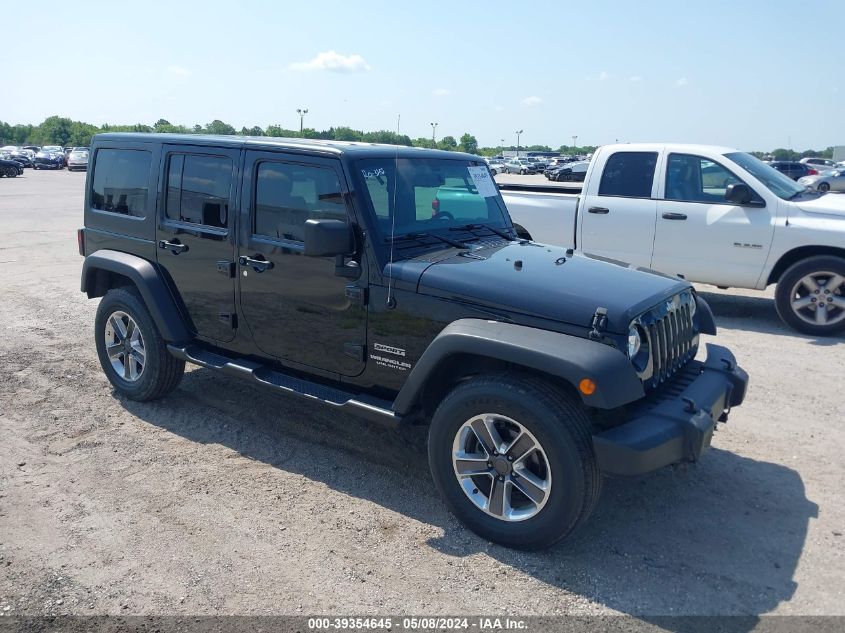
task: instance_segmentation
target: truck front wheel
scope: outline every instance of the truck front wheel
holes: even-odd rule
[[[835,256],[823,255],[808,258],[794,264],[784,272],[778,282],[775,297],[777,311],[784,322],[800,332],[818,336],[829,336],[845,331],[845,259]]]
[[[461,384],[446,396],[433,416],[428,443],[429,463],[434,481],[450,510],[468,527],[482,537],[505,546],[522,549],[546,548],[571,533],[591,514],[600,494],[602,478],[593,450],[590,423],[576,399],[537,378],[516,373],[476,377]]]

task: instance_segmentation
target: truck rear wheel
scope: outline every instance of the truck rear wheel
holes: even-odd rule
[[[515,374],[476,377],[458,386],[444,399],[433,416],[428,443],[429,463],[434,481],[450,510],[468,527],[482,537],[505,546],[521,549],[537,549],[547,547],[568,535],[590,516],[600,494],[602,478],[593,450],[590,424],[580,404],[573,398],[537,378]]]
[[[775,295],[776,308],[783,321],[800,332],[818,336],[829,336],[845,331],[845,259],[835,256],[823,255],[808,258],[794,264],[784,272],[778,282]]]
[[[132,400],[147,401],[163,397],[176,388],[184,373],[185,361],[174,358],[170,353],[139,293],[133,288],[111,288],[102,299],[98,307],[95,322],[95,339],[98,356],[104,372],[116,390]]]

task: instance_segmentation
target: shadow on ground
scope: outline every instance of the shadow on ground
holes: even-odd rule
[[[793,577],[805,540],[810,518],[816,516],[817,506],[806,499],[803,482],[797,472],[781,465],[749,459],[714,447],[700,464],[668,469],[638,480],[608,480],[597,512],[580,532],[550,550],[532,553],[520,552],[489,544],[463,528],[443,507],[428,477],[424,446],[425,430],[389,431],[299,400],[277,395],[201,368],[188,373],[176,393],[161,403],[121,402],[140,419],[200,444],[219,443],[251,459],[319,481],[340,492],[370,501],[443,530],[442,536],[429,542],[431,547],[449,556],[466,556],[481,551],[547,585],[578,594],[608,608],[648,620],[653,615],[720,614],[758,615],[771,611],[795,593]],[[331,470],[318,465],[333,463]]]
[[[709,304],[716,318],[717,326],[742,330],[804,339],[815,345],[826,346],[835,345],[843,342],[843,336],[821,337],[802,334],[786,325],[780,318],[775,308],[774,300],[768,297],[725,294],[714,292],[700,291],[699,295]]]

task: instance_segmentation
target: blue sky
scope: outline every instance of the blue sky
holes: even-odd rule
[[[401,113],[401,131],[413,137],[431,135],[430,122],[438,121],[437,136],[473,133],[482,145],[515,144],[515,131],[523,128],[521,143],[569,144],[575,134],[579,144],[600,144],[615,141],[668,141],[725,144],[745,149],[820,148],[845,142],[845,0],[700,2],[530,2],[466,1],[267,2],[151,1],[142,2],[4,3],[4,49],[16,51],[17,59],[0,70],[0,121],[36,123],[55,113],[94,123],[152,123],[161,118],[188,125],[221,119],[238,127],[275,124],[296,129],[299,107],[309,108],[305,125],[321,129],[340,124],[363,130],[395,129]]]

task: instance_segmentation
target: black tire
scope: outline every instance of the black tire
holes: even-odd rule
[[[168,351],[165,343],[139,293],[134,287],[124,287],[109,290],[101,300],[97,310],[95,322],[95,341],[99,360],[105,374],[116,390],[130,399],[140,401],[148,401],[164,397],[176,388],[184,374],[185,362],[174,357]],[[107,322],[111,315],[119,311],[125,313],[134,320],[143,338],[145,354],[144,366],[137,379],[133,381],[126,380],[116,372],[108,356],[105,339]]]
[[[581,405],[575,399],[538,378],[514,373],[476,377],[461,384],[445,397],[434,414],[429,432],[428,447],[430,469],[436,485],[450,510],[470,529],[483,538],[508,547],[530,550],[548,547],[568,535],[587,519],[600,497],[602,478],[593,449],[590,424]],[[464,423],[484,412],[510,417],[532,433],[543,448],[550,473],[551,486],[545,503],[535,515],[520,521],[505,521],[488,514],[473,503],[458,482],[452,459],[454,441]]]
[[[845,300],[845,284],[841,284],[826,293],[825,283],[821,285],[818,294],[806,287],[799,288],[801,292],[811,299],[815,298],[814,305],[823,300],[829,308],[827,314],[832,322],[825,324],[820,324],[809,322],[800,316],[803,314],[805,318],[814,313],[812,308],[795,310],[792,303],[797,297],[792,292],[801,280],[809,276],[820,275],[820,279],[824,279],[824,273],[832,273],[845,279],[845,258],[828,255],[821,255],[808,258],[795,263],[782,274],[777,284],[775,295],[775,303],[778,314],[787,325],[803,333],[818,336],[831,336],[845,331],[845,308],[835,306],[832,301],[840,302]]]
[[[820,192],[827,192],[831,189],[829,183],[823,182],[819,184],[817,188]]]

